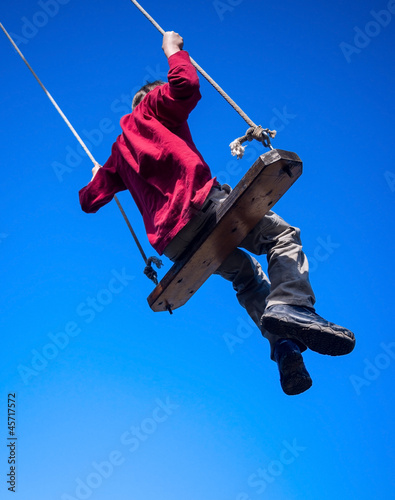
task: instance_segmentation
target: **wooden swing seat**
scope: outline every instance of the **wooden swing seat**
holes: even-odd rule
[[[302,162],[296,153],[274,149],[260,156],[240,181],[220,207],[214,219],[208,222],[205,232],[189,245],[188,249],[166,274],[147,299],[150,307],[156,312],[173,310],[185,304],[208,278],[243,240],[247,235],[273,206],[302,174]]]

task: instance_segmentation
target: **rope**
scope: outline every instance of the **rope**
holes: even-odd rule
[[[201,74],[220,94],[233,108],[247,123],[251,127],[256,127],[256,125],[247,115],[216,82],[209,76],[207,72],[200,67],[197,62],[190,58],[191,62],[195,67]],[[157,29],[163,36],[166,32],[161,27],[136,0],[130,0]]]
[[[260,126],[250,127],[247,131],[245,135],[234,140],[230,145],[232,155],[237,157],[239,160],[243,157],[245,150],[245,146],[241,146],[243,142],[250,141],[250,142],[254,139],[262,143],[264,146],[273,150],[270,139],[275,137],[277,133],[274,129],[274,131],[269,130],[268,128],[264,129]]]
[[[63,119],[82,147],[95,166],[100,166],[91,153],[83,141],[69,121],[60,108],[54,99],[45,87],[26,59],[4,27],[0,22],[1,28],[15,49],[27,66],[41,87],[56,109]]]
[[[143,273],[157,285],[158,283],[157,277],[157,273],[152,267],[152,263],[153,263],[159,268],[161,268],[163,264],[161,260],[156,257],[150,257],[147,261],[146,266]]]
[[[17,52],[31,72],[55,108],[63,119],[70,130],[82,147],[96,168],[101,166],[95,159],[84,142],[65,115],[55,100],[43,84],[14,41],[1,22],[0,24],[1,28]],[[114,198],[133,237],[147,266],[146,269],[151,267],[151,272],[145,272],[155,284],[157,284],[156,273],[157,272],[152,269],[151,262],[154,262],[159,268],[163,263],[154,257],[149,261],[146,256],[139,241],[123,208],[115,194]]]

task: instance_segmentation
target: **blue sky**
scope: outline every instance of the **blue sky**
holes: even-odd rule
[[[274,209],[301,231],[320,314],[355,331],[358,345],[349,357],[329,358],[307,351],[305,358],[314,386],[301,396],[287,397],[280,388],[276,366],[269,358],[268,344],[240,308],[229,283],[213,276],[183,308],[171,315],[152,312],[145,301],[153,286],[142,274],[144,265],[114,202],[93,216],[82,213],[77,192],[90,180],[91,161],[79,152],[77,143],[2,32],[0,36],[2,71],[0,100],[2,153],[0,248],[1,261],[0,324],[3,341],[0,369],[2,415],[1,498],[8,498],[7,394],[17,394],[17,499],[26,500],[114,499],[119,500],[269,500],[388,499],[394,490],[393,380],[395,364],[395,336],[393,324],[395,157],[393,148],[395,1],[261,2],[257,0],[209,0],[156,2],[147,0],[143,5],[164,28],[182,33],[187,51],[214,77],[255,122],[278,129],[275,147],[297,152],[304,162],[304,174]],[[0,21],[18,39],[19,46],[100,163],[104,163],[120,130],[119,121],[135,89],[149,79],[166,78],[167,66],[160,35],[129,1],[20,0],[0,6]],[[249,144],[246,158],[238,162],[230,156],[228,143],[245,132],[247,125],[202,78],[203,98],[189,120],[196,144],[220,181],[235,185],[264,148]],[[152,255],[138,212],[127,192],[120,197],[148,254]]]

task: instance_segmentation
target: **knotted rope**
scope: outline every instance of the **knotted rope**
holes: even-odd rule
[[[158,282],[157,277],[157,273],[152,267],[152,263],[153,263],[159,268],[161,268],[163,264],[161,260],[159,258],[152,256],[153,257],[149,257],[146,263],[147,264],[144,270],[144,274],[156,284],[157,286]]]
[[[251,141],[254,139],[262,143],[266,147],[273,149],[270,139],[275,137],[277,133],[274,129],[274,131],[269,130],[268,128],[264,129],[260,126],[255,126],[248,129],[245,135],[236,139],[230,144],[231,152],[233,156],[237,156],[238,160],[242,158],[244,154],[246,146],[242,146],[242,142]]]

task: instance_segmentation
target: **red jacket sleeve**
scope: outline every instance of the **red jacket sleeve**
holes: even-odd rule
[[[79,191],[79,197],[82,210],[87,213],[95,213],[103,206],[112,200],[115,194],[120,191],[127,189],[117,171],[117,163],[123,161],[123,159],[120,154],[116,143],[113,144],[111,156],[103,166],[99,169],[94,178],[90,181],[88,185]]]
[[[194,109],[201,97],[199,79],[195,68],[192,64],[188,52],[182,50],[170,56],[168,60],[169,64],[168,83],[158,87],[152,92],[148,93],[146,97],[141,104],[145,107],[144,112],[149,114],[153,112],[160,122],[169,128],[174,128],[187,121],[190,112]]]

